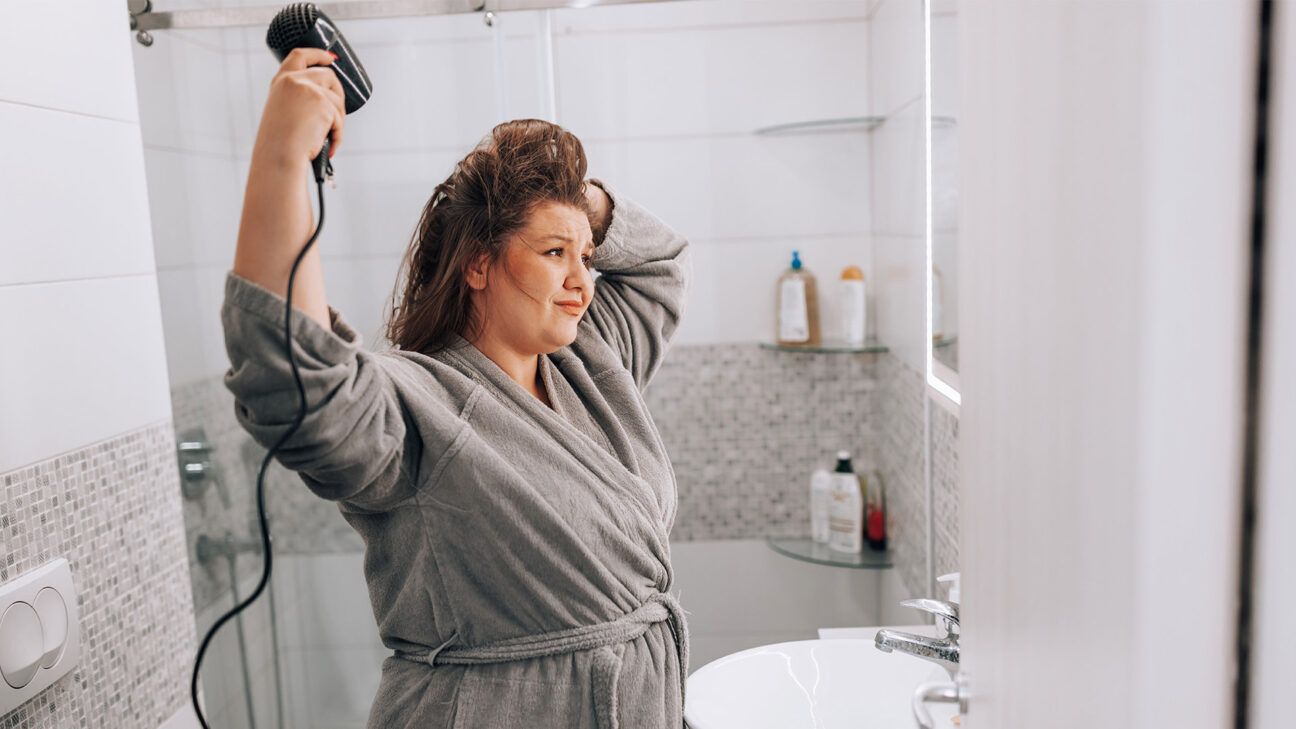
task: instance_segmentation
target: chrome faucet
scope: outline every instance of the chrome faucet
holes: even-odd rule
[[[954,680],[959,669],[959,607],[957,603],[924,598],[901,601],[900,605],[917,609],[933,614],[945,635],[939,638],[928,637],[885,628],[879,630],[875,637],[875,647],[884,652],[898,651],[922,658],[942,666]]]

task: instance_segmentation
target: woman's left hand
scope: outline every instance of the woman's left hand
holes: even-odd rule
[[[611,221],[612,202],[607,194],[600,185],[588,178],[585,182],[585,194],[590,210],[590,223],[595,247],[601,244]]]

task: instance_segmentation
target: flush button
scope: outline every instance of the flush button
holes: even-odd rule
[[[36,610],[26,602],[16,602],[11,604],[0,619],[0,673],[8,684],[16,689],[26,686],[36,673],[44,656],[42,626]]]
[[[68,621],[66,606],[59,592],[53,588],[47,587],[40,590],[33,604],[41,623],[43,638],[41,668],[52,668],[60,657],[67,639]]]

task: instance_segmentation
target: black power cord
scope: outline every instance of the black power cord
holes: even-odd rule
[[[285,312],[285,348],[299,396],[299,410],[291,426],[270,449],[263,460],[257,479],[257,509],[264,561],[263,574],[256,588],[247,598],[220,617],[207,632],[198,651],[191,680],[191,698],[193,707],[203,729],[210,729],[199,703],[198,692],[200,669],[205,654],[215,635],[224,624],[248,607],[261,595],[269,582],[272,565],[271,541],[265,509],[264,477],[275,454],[296,432],[304,420],[307,409],[306,396],[292,348],[292,300],[295,277],[299,265],[318,237],[323,225],[325,212],[323,186],[324,178],[332,179],[333,171],[328,155],[331,145],[330,140],[312,163],[319,199],[319,221],[314,232],[294,261],[287,286]]]

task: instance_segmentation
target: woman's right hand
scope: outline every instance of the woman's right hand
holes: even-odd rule
[[[336,58],[330,52],[315,48],[296,48],[287,55],[271,82],[269,94],[264,108],[254,148],[254,156],[262,155],[276,163],[295,166],[310,162],[320,153],[326,138],[331,135],[330,158],[342,142],[345,114],[345,97],[340,81],[330,66]]]

